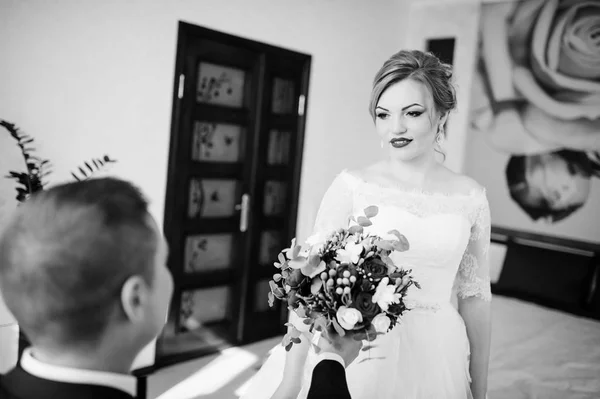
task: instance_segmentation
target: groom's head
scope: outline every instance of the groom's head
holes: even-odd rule
[[[112,178],[102,178],[57,186],[34,195],[17,209],[0,237],[0,290],[9,308],[34,346],[52,351],[70,348],[105,348],[108,341],[117,341],[128,355],[134,355],[159,333],[164,323],[169,300],[172,293],[172,279],[166,267],[167,246],[148,210],[148,204],[139,191],[130,183]]]

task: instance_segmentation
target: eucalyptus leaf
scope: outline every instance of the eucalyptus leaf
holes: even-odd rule
[[[320,256],[318,254],[314,254],[309,256],[309,265],[313,267],[317,267],[320,264],[321,260]]]
[[[358,224],[363,227],[367,227],[372,225],[372,222],[367,218],[363,216],[359,216],[357,219]]]
[[[345,336],[346,332],[339,324],[335,318],[333,318],[332,321],[333,326],[335,330],[341,337]]]
[[[325,262],[321,261],[317,266],[313,266],[309,264],[308,264],[301,268],[301,271],[303,275],[307,276],[311,276],[311,277],[321,273],[321,272],[325,271],[326,267]]]
[[[391,251],[393,250],[393,246],[391,242],[384,240],[380,240],[375,243],[375,244],[379,249]]]
[[[293,269],[301,269],[306,266],[308,265],[308,260],[307,258],[302,256],[298,256],[288,262],[289,267]]]
[[[282,265],[286,263],[287,261],[287,260],[283,254],[284,253],[279,253],[278,258],[279,261]]]
[[[370,206],[364,209],[365,216],[368,218],[370,218],[375,217],[378,213],[378,207],[373,205],[374,206]]]
[[[292,258],[297,258],[302,248],[298,245],[297,245],[293,248],[293,252]]]
[[[274,306],[275,298],[273,292],[269,292],[268,295],[269,308]]]
[[[405,241],[393,241],[392,244],[393,249],[397,251],[402,252],[406,251],[409,249],[409,245],[407,240],[403,240]]]
[[[323,285],[323,281],[321,278],[317,277],[312,280],[311,287],[311,293],[314,295],[318,294]]]
[[[352,235],[356,234],[360,234],[363,233],[364,230],[362,226],[358,225],[354,225],[349,228],[349,233]]]

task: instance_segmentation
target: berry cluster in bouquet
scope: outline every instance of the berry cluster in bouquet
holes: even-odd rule
[[[333,331],[341,336],[350,333],[357,339],[374,340],[378,335],[387,333],[396,325],[406,308],[404,298],[410,285],[420,286],[412,278],[410,270],[405,270],[395,265],[389,255],[395,251],[403,252],[410,248],[406,238],[395,229],[382,236],[366,233],[364,229],[372,224],[371,219],[377,215],[378,209],[375,205],[364,209],[365,216],[352,217],[350,227],[331,232],[319,232],[309,238],[304,248],[292,240],[291,247],[283,250],[274,265],[279,269],[270,282],[269,305],[273,306],[275,299],[287,302],[289,308],[297,314],[308,332]],[[293,327],[282,342],[288,352],[294,343],[300,343],[300,328],[294,324],[285,324]]]

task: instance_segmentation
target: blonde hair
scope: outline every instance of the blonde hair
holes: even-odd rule
[[[389,87],[398,82],[409,78],[425,84],[431,92],[436,109],[442,116],[456,107],[456,96],[454,87],[452,83],[452,66],[441,62],[435,55],[417,50],[402,50],[390,57],[379,70],[374,78],[369,107],[369,111],[374,121],[376,117],[375,110],[381,96]]]

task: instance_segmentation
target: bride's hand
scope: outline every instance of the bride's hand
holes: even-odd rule
[[[342,337],[335,332],[328,331],[326,330],[318,339],[318,343],[313,342],[317,348],[317,353],[326,352],[333,353],[341,356],[344,361],[346,368],[358,357],[360,351],[363,346],[363,342],[359,336],[349,331]],[[320,335],[321,333],[317,332],[314,340],[317,339],[316,335]]]

